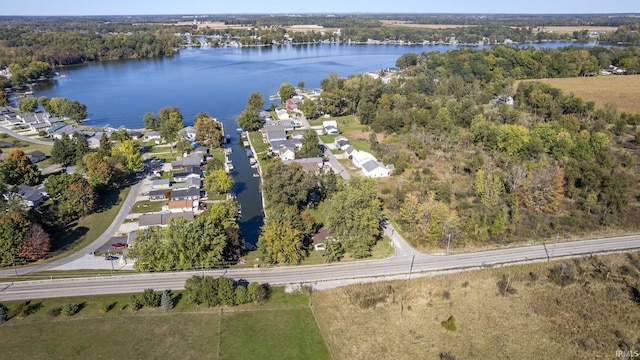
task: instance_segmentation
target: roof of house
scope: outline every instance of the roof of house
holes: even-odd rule
[[[293,161],[303,164],[306,163],[311,163],[316,165],[321,166],[324,162],[323,158],[319,157],[309,157],[311,158],[307,158],[297,159]]]
[[[145,138],[158,137],[160,137],[160,132],[155,130],[151,131],[147,131],[144,135]]]
[[[375,160],[375,157],[371,154],[367,152],[363,151],[357,151],[352,154],[353,161],[354,159],[356,162],[363,163],[369,160]]]
[[[35,150],[26,154],[27,156],[38,157],[46,156],[47,155],[43,152],[39,150]]]
[[[48,131],[50,134],[59,132],[61,130],[67,127],[71,127],[73,126],[64,122],[58,122],[49,129]]]
[[[185,181],[183,182],[175,183],[172,187],[173,190],[176,190],[190,188],[194,187],[196,188],[200,188],[202,183],[200,178],[198,177],[187,177]]]
[[[170,213],[164,213],[144,214],[140,215],[139,219],[139,226],[154,226],[165,225],[169,223],[170,219],[177,218],[183,218],[191,222],[194,218],[194,214],[191,210],[186,212]]]
[[[296,146],[293,140],[289,139],[284,139],[286,140],[279,140],[273,141],[270,143],[271,147],[274,151],[278,151],[283,148],[295,149],[297,147]]]
[[[193,200],[190,200],[186,199],[184,200],[173,200],[169,201],[168,205],[169,209],[189,208],[193,207]]]
[[[149,195],[150,197],[155,196],[159,196],[162,195],[163,197],[166,191],[166,190],[161,189],[159,190],[153,190],[149,191]]]
[[[349,156],[350,155],[354,153],[358,151],[352,146],[350,145],[345,149],[345,154],[346,152]]]
[[[195,166],[200,166],[202,162],[202,157],[196,155],[192,155],[192,156],[180,158],[172,162],[171,163],[172,168],[180,167]]]
[[[168,179],[154,179],[156,180],[152,180],[152,186],[167,186],[170,184],[170,180]]]
[[[34,189],[26,185],[22,184],[17,188],[18,192],[17,192],[19,196],[28,201],[37,202],[43,199],[45,196],[44,192],[38,189]]]
[[[187,189],[180,189],[171,191],[170,198],[171,199],[177,199],[185,197],[193,197],[200,196],[200,189],[198,188],[189,188]]]

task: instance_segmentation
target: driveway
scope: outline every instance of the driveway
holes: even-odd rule
[[[7,134],[20,140],[37,144],[50,146],[54,145],[52,141],[48,141],[37,139],[30,137],[22,135],[13,131],[6,127],[2,126],[0,126],[0,132],[3,133]]]

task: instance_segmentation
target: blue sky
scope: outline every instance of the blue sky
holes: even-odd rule
[[[531,0],[527,1],[515,0],[508,1],[450,0],[339,0],[239,0],[234,1],[194,0],[181,1],[171,0],[105,0],[101,1],[85,0],[46,0],[10,1],[4,0],[0,7],[0,15],[132,15],[155,14],[291,14],[320,13],[492,13],[543,13],[547,14],[576,13],[640,13],[640,0],[619,0],[614,2],[587,0]]]

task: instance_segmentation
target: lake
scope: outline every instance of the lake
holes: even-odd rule
[[[265,96],[265,103],[269,105],[269,95],[276,94],[281,84],[286,81],[296,86],[302,80],[306,87],[319,87],[320,81],[333,72],[345,77],[355,73],[373,71],[394,66],[398,57],[408,52],[420,53],[424,51],[445,51],[457,47],[443,45],[429,46],[319,44],[311,45],[272,47],[185,48],[171,58],[106,61],[65,68],[59,71],[66,76],[34,87],[35,96],[63,97],[87,104],[89,121],[85,125],[136,128],[143,128],[143,117],[146,112],[158,113],[160,108],[171,105],[179,107],[183,115],[185,125],[191,125],[196,114],[205,111],[223,123],[227,133],[231,135],[233,144],[231,158],[235,167],[233,174],[236,184],[235,188],[242,211],[241,226],[246,243],[256,244],[263,218],[263,214],[259,189],[259,179],[252,176],[253,172],[236,133],[236,118],[245,107],[247,99],[252,92],[260,91]],[[555,47],[567,45],[566,43],[546,43],[535,46]]]

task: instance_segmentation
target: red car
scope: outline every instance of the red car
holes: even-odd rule
[[[117,249],[122,248],[126,248],[128,245],[125,243],[114,243],[116,244],[112,244],[112,248],[113,247]]]

